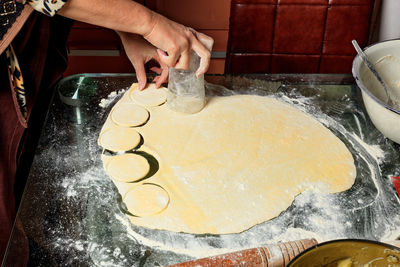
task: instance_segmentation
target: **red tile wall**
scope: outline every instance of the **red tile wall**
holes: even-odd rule
[[[213,51],[223,55],[211,58],[210,67],[207,73],[223,73],[225,66],[225,59],[223,54],[226,50],[228,38],[230,8],[231,4],[230,0],[155,0],[134,0],[173,20],[189,26],[214,38],[214,44]],[[69,59],[69,66],[65,74],[66,76],[77,73],[92,72],[125,72],[130,73],[134,72],[132,65],[126,55],[118,36],[111,30],[83,23],[76,22],[72,30],[68,42],[68,46],[71,52]],[[100,53],[113,51],[113,55],[105,55]],[[77,50],[82,54],[76,55]],[[93,55],[85,55],[88,53]]]
[[[231,7],[230,25],[227,56],[225,71],[229,73],[256,73],[260,72],[283,73],[350,73],[352,62],[355,52],[351,44],[351,39],[356,39],[362,47],[367,45],[374,1],[370,0],[232,0]]]

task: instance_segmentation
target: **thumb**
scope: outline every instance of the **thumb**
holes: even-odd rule
[[[143,90],[145,88],[147,80],[146,75],[144,64],[143,62],[134,62],[133,65],[135,69],[136,75],[138,82],[139,86],[139,90]]]
[[[157,49],[157,53],[160,60],[160,62],[161,62],[169,67],[175,67],[179,54],[178,56],[175,52],[174,55],[172,52],[167,54],[166,52],[160,49]]]

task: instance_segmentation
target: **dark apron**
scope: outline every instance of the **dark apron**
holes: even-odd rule
[[[23,190],[31,162],[35,145],[42,125],[52,92],[51,88],[60,78],[67,65],[66,42],[72,22],[59,16],[51,18],[34,11],[13,40],[12,44],[18,59],[23,76],[26,94],[28,118],[26,122],[21,117],[13,89],[9,79],[5,53],[0,56],[0,264],[4,254],[15,218],[16,212],[15,207]],[[23,226],[18,222],[18,229],[23,230]],[[23,232],[14,234],[23,238]]]

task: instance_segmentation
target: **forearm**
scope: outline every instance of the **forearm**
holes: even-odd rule
[[[146,35],[152,28],[152,23],[153,13],[145,7],[131,0],[68,0],[66,4],[61,8],[58,14],[75,20],[84,22],[120,31],[134,33],[142,35]]]

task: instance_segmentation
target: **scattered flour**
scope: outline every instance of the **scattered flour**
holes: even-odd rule
[[[122,89],[118,91],[114,91],[109,94],[107,98],[102,98],[99,104],[100,107],[105,108],[109,106],[109,104],[113,102],[116,98],[117,97],[122,94],[126,92],[127,89]]]
[[[376,163],[382,163],[385,158],[385,151],[378,145],[370,145],[368,144],[355,134],[351,134],[353,138],[355,138],[360,145],[378,162]]]
[[[132,226],[128,218],[122,213],[113,214],[117,223],[122,225],[128,236],[144,246],[161,251],[165,251],[197,258],[212,256],[249,248],[259,247],[264,245],[301,239],[314,238],[321,242],[351,236],[348,231],[354,228],[355,223],[343,214],[342,208],[334,197],[330,195],[323,194],[323,185],[315,184],[312,190],[308,190],[296,197],[293,205],[300,208],[305,214],[293,214],[291,210],[284,211],[280,216],[272,220],[256,226],[242,233],[232,235],[210,236],[200,237],[192,235],[168,232],[155,233]],[[351,133],[333,119],[314,108],[313,97],[307,97],[297,96],[293,98],[283,95],[273,96],[284,101],[307,113],[311,113],[316,119],[329,128],[338,130],[345,137],[350,137],[348,144],[352,145],[358,153],[360,148],[365,150],[374,162],[366,158],[360,153],[361,159],[367,164],[371,178],[379,192],[379,183],[376,179],[376,168],[386,157],[385,153],[379,145],[373,145],[365,143],[359,120],[355,117],[361,139],[357,134]],[[67,190],[66,197],[76,197],[80,188],[84,189],[98,182],[98,170],[89,170],[74,184],[64,181],[61,185]],[[110,93],[107,98],[101,100],[99,106],[103,108],[107,107],[121,94],[126,90]],[[388,229],[382,240],[388,239],[392,240],[400,235],[400,230]],[[354,199],[359,205],[358,209],[367,207],[371,203],[365,203],[363,198]],[[116,248],[109,252],[115,256],[124,255]],[[105,248],[97,244],[91,244],[91,249],[101,250]],[[238,190],[246,190],[246,185],[238,184]],[[191,184],[185,176],[181,176],[183,182]],[[174,172],[180,172],[179,167],[174,167]],[[303,184],[298,187],[311,187]],[[296,218],[300,222],[293,222]],[[356,212],[356,209],[350,211]]]

